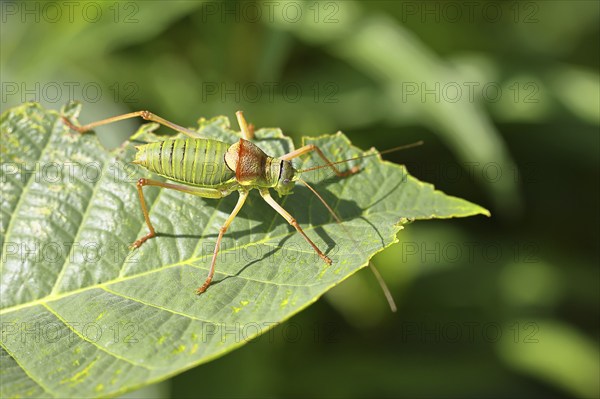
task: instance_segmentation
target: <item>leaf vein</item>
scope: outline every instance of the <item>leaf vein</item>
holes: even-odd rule
[[[184,313],[174,310],[162,307],[163,306],[158,305],[148,302],[142,300],[113,290],[104,286],[100,288],[107,292],[120,297],[145,305],[158,309],[184,317],[195,320],[203,322],[217,325],[218,324],[224,324],[222,323],[204,319],[193,316],[189,314]]]
[[[58,312],[53,309],[46,303],[42,303],[42,307],[43,306],[58,319],[69,329],[82,340],[91,344],[103,352],[115,358],[135,366],[138,367],[144,368],[148,370],[156,370],[156,368],[150,367],[145,365],[126,358],[112,352],[105,348],[101,346],[96,342],[89,339],[73,328],[71,324],[66,321]]]
[[[58,395],[48,388],[43,384],[38,379],[33,377],[29,372],[27,368],[23,367],[23,366],[5,345],[0,339],[0,347],[7,352],[9,356],[13,359],[25,374],[28,378],[36,384],[46,392],[50,394],[55,397],[60,397],[60,395]]]
[[[70,263],[69,259],[71,258],[71,255],[77,244],[77,240],[93,207],[94,201],[93,201],[99,189],[102,187],[103,179],[98,179],[95,183],[91,193],[89,197],[86,208],[82,216],[81,221],[77,226],[77,230],[74,236],[73,241],[76,245],[72,245],[66,257],[53,287],[51,291],[51,295],[56,293],[59,288],[65,273]],[[104,176],[104,173],[109,162],[105,162],[100,173],[100,176]]]
[[[12,230],[15,218],[15,215],[17,215],[27,196],[22,194],[30,188],[30,186],[35,179],[30,178],[33,176],[29,175],[26,183],[24,184],[19,197],[15,206],[12,211],[12,214],[7,226],[6,233],[4,236],[4,242],[0,254],[2,256],[5,252],[7,243],[9,243],[9,237]],[[49,132],[46,140],[43,146],[39,152],[39,156],[37,157],[37,161],[41,160],[45,153],[51,146],[49,145],[51,141],[52,132]],[[3,268],[4,262],[0,262],[0,273]],[[54,123],[56,124],[58,122],[58,118]],[[37,144],[35,148],[39,148]]]

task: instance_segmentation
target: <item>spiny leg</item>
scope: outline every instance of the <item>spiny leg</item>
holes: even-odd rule
[[[329,265],[333,264],[332,263],[331,259],[321,252],[314,242],[307,236],[294,218],[282,207],[272,198],[268,190],[269,189],[261,189],[260,193],[264,200],[283,217],[287,220],[289,224],[293,226],[305,239],[313,248],[322,260]]]
[[[238,111],[237,110],[236,115],[241,131],[242,135],[245,140],[252,140],[254,137],[254,127],[251,123],[249,126],[243,115],[243,111]]]
[[[238,201],[236,205],[226,221],[220,228],[219,233],[213,253],[211,264],[208,275],[205,281],[202,286],[198,288],[196,292],[198,295],[206,291],[211,282],[214,275],[217,256],[220,246],[222,238],[224,234],[227,230],[229,226],[241,209],[248,195],[248,191],[243,190],[239,190],[239,196]]]
[[[360,168],[357,166],[355,166],[348,171],[342,172],[326,157],[320,148],[313,144],[309,144],[302,147],[284,155],[279,159],[288,160],[295,158],[312,151],[315,151],[326,163],[338,177],[345,177],[354,174],[358,172]]]
[[[137,183],[137,187],[140,203],[145,221],[149,229],[149,233],[142,237],[138,239],[130,245],[130,248],[139,248],[144,242],[150,238],[154,237],[156,235],[155,230],[151,223],[144,196],[142,187],[145,185],[154,185],[155,181],[148,180],[143,178],[140,178]]]
[[[135,241],[129,248],[138,248],[146,241],[151,238],[156,236],[155,230],[150,220],[149,214],[144,196],[142,186],[156,186],[183,192],[207,198],[221,198],[227,194],[219,190],[208,188],[185,186],[162,182],[150,179],[140,178],[137,183],[137,188],[140,202],[145,221],[149,229],[149,233]]]
[[[146,120],[158,123],[168,127],[174,130],[185,134],[193,138],[197,138],[200,136],[197,132],[178,125],[158,116],[146,110],[129,113],[108,118],[81,126],[75,126],[65,117],[62,118],[66,125],[70,128],[82,134],[95,128],[104,125],[119,121],[137,117],[140,117]]]

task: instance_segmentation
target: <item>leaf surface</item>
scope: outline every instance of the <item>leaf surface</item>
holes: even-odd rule
[[[299,184],[289,196],[276,200],[296,218],[308,235],[334,262],[327,267],[300,236],[254,191],[224,237],[213,284],[201,297],[193,292],[205,279],[218,231],[237,201],[237,194],[218,200],[204,199],[179,192],[151,187],[144,188],[152,221],[159,235],[132,252],[126,247],[148,231],[139,206],[135,181],[141,177],[159,178],[130,163],[135,151],[130,142],[113,152],[104,151],[93,134],[79,135],[69,131],[56,111],[48,111],[33,103],[7,110],[1,117],[2,163],[0,314],[2,319],[1,360],[1,397],[30,396],[69,397],[116,395],[168,377],[227,353],[285,320],[317,300],[323,293],[366,265],[371,256],[397,241],[396,235],[406,221],[488,214],[487,210],[462,199],[449,196],[410,176],[404,167],[386,162],[374,156],[340,165],[342,169],[358,163],[362,172],[340,180],[326,167],[304,175],[343,219],[343,225],[337,224],[311,192]],[[363,154],[340,133],[304,140],[319,145],[332,161]],[[293,143],[277,129],[260,129],[255,143],[275,157],[293,149]],[[221,117],[200,121],[199,134],[234,144],[240,137],[230,129],[227,118]],[[156,124],[144,125],[131,139],[134,144],[162,138],[153,134]],[[315,165],[320,159],[310,156],[294,161],[297,168]],[[63,113],[75,119],[80,108],[69,107]]]

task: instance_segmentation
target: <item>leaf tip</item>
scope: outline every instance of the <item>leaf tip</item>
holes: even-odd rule
[[[82,104],[78,101],[69,101],[68,103],[63,106],[62,106],[60,111],[61,115],[69,119],[77,119],[79,115],[82,108]]]

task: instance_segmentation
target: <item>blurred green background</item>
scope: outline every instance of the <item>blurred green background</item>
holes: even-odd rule
[[[132,397],[374,397],[596,397],[600,396],[599,187],[600,122],[599,33],[600,10],[598,1],[489,2],[343,1],[200,2],[194,1],[100,2],[2,2],[1,38],[2,111],[26,101],[37,101],[55,110],[71,99],[83,102],[83,123],[144,108],[179,124],[193,127],[199,117],[232,116],[240,108],[255,126],[279,126],[298,143],[302,136],[344,131],[358,147],[383,149],[423,139],[423,147],[384,156],[388,160],[406,164],[412,174],[448,193],[474,201],[492,210],[492,218],[423,222],[407,226],[398,236],[400,242],[374,259],[399,304],[398,314],[390,313],[373,275],[365,269],[282,326],[220,359],[188,371],[165,382],[128,395]],[[114,147],[134,131],[141,121],[129,121],[97,130],[105,145]]]

